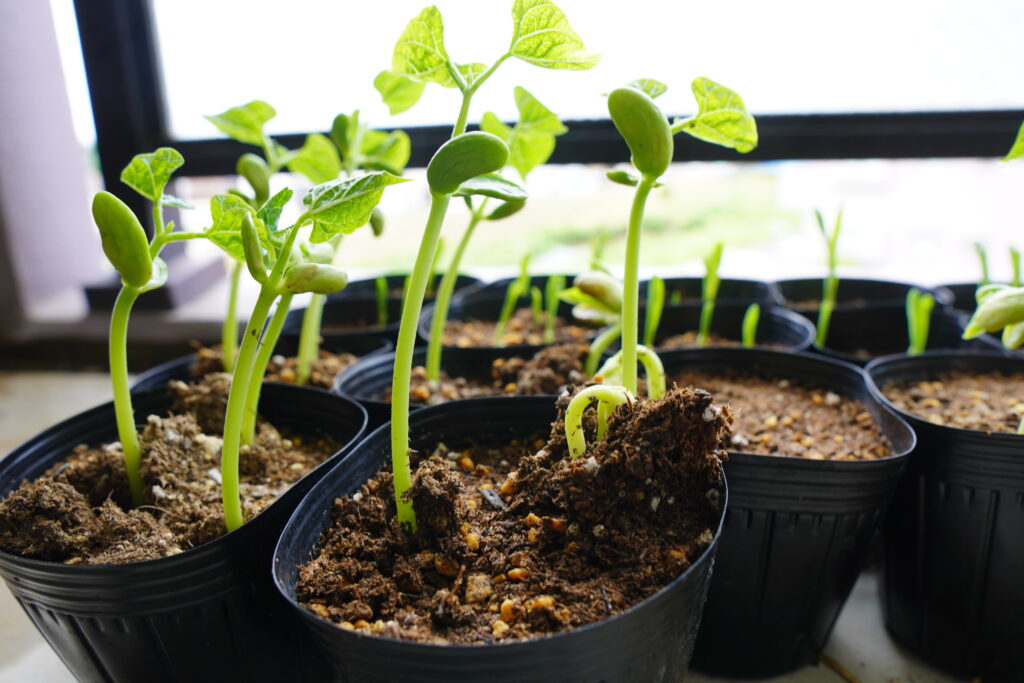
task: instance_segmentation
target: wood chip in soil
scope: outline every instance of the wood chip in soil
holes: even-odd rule
[[[177,410],[187,404],[194,411],[164,416],[151,415],[140,435],[141,473],[145,485],[143,505],[132,509],[120,442],[95,447],[81,446],[35,481],[25,481],[0,504],[0,550],[56,563],[121,564],[174,555],[224,534],[220,463],[221,435],[228,376],[216,373],[193,387],[177,381]],[[256,441],[251,447],[243,446],[240,456],[240,490],[245,518],[256,516],[294,483],[338,449],[333,439],[287,437],[260,419]],[[216,431],[200,428],[200,422],[218,414],[222,417]]]
[[[306,608],[346,629],[424,642],[487,644],[568,630],[624,611],[671,582],[696,561],[710,544],[721,513],[720,443],[728,433],[730,409],[716,407],[707,392],[674,388],[664,399],[620,407],[611,420],[608,438],[596,444],[591,437],[585,457],[569,461],[561,418],[546,432],[518,440],[488,441],[483,430],[477,443],[437,444],[416,463],[410,497],[418,516],[419,532],[411,536],[396,522],[391,474],[384,471],[351,495],[335,500],[332,521],[310,562],[300,568],[297,596]],[[560,414],[570,398],[559,399]]]
[[[938,425],[996,433],[1016,433],[1024,411],[1022,392],[1024,388],[1024,373],[975,372],[956,370],[942,373],[932,380],[898,382],[890,383],[883,388],[884,395],[899,409]]]
[[[733,433],[724,447],[732,450],[760,454],[800,457],[817,460],[869,460],[887,457],[892,454],[892,446],[863,403],[812,383],[789,379],[765,377],[742,373],[725,372],[720,373],[684,372],[673,375],[672,380],[681,386],[696,386],[711,392],[719,402],[729,404],[733,413]]]

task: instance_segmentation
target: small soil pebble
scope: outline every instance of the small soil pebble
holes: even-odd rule
[[[937,376],[934,380],[899,382],[890,383],[883,388],[886,397],[899,409],[938,425],[989,432],[1016,433],[1024,411],[1022,392],[1024,388],[1024,373],[950,371]]]
[[[114,564],[142,561],[175,554],[224,535],[220,463],[222,440],[217,432],[201,428],[198,420],[207,421],[220,411],[219,431],[223,424],[223,405],[226,401],[226,375],[216,374],[195,386],[176,383],[177,402],[198,411],[166,416],[151,415],[140,435],[141,473],[145,485],[143,505],[132,509],[120,442],[96,447],[80,446],[40,478],[24,482],[0,503],[0,549],[20,556],[65,563]],[[290,486],[338,449],[330,439],[287,438],[270,425],[260,420],[255,443],[240,450],[240,491],[246,519],[259,514]]]
[[[329,389],[333,387],[335,376],[357,361],[357,357],[349,353],[336,354],[320,349],[318,358],[311,365],[307,386]],[[223,372],[223,354],[219,348],[210,348],[199,346],[196,351],[196,358],[190,368],[190,375],[197,380],[211,373]],[[268,381],[295,384],[297,376],[298,358],[279,355],[273,355],[268,363],[264,380]]]
[[[733,433],[723,447],[731,450],[751,453],[798,457],[819,460],[868,460],[889,457],[892,453],[891,444],[862,403],[811,383],[732,372],[717,373],[686,372],[673,375],[672,379],[680,386],[692,385],[710,391],[719,402],[728,404],[733,412]]]
[[[496,321],[488,321],[471,319],[465,321],[451,320],[447,322],[444,337],[444,345],[466,348],[473,347],[495,347],[495,335]],[[542,313],[539,321],[535,320],[531,308],[521,308],[514,313],[507,323],[502,340],[506,346],[527,345],[543,345],[546,313]],[[585,341],[593,337],[596,332],[596,328],[571,324],[558,316],[554,328],[555,342],[574,342]]]
[[[673,388],[662,400],[642,400],[619,408],[611,418],[607,438],[594,442],[591,417],[587,452],[579,460],[568,459],[562,417],[555,421],[547,441],[543,432],[524,439],[491,443],[482,424],[479,442],[450,446],[439,443],[417,460],[410,495],[420,530],[410,534],[396,521],[391,473],[383,472],[351,495],[335,500],[332,524],[325,532],[312,560],[301,568],[296,594],[305,608],[345,629],[424,642],[477,644],[522,639],[581,626],[621,612],[664,587],[698,559],[711,542],[721,510],[720,444],[728,435],[730,409],[716,407],[705,391]],[[558,401],[561,416],[569,402],[568,395]]]
[[[558,395],[571,385],[581,384],[585,381],[584,364],[589,347],[587,343],[565,343],[546,347],[529,359],[517,358],[501,358],[494,360],[489,377],[452,377],[443,371],[438,381],[429,381],[424,366],[417,366],[412,369],[410,401],[415,404],[436,405],[447,401],[485,396],[516,395]],[[390,401],[391,389],[390,385],[385,388],[381,398]]]

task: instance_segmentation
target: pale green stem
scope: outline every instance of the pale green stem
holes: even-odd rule
[[[245,410],[243,415],[241,440],[242,444],[251,445],[255,442],[255,428],[262,385],[270,359],[277,344],[287,316],[293,295],[289,293],[281,296],[278,300],[274,314],[270,321],[259,342],[259,347],[252,365],[246,395]]]
[[[755,346],[756,342],[756,338],[760,315],[760,305],[752,302],[745,312],[742,323],[742,342],[744,347],[750,348]]]
[[[635,393],[637,384],[637,363],[639,286],[638,277],[641,231],[646,201],[657,180],[644,174],[638,184],[628,223],[624,282],[623,287],[622,328],[623,384],[629,392]]]
[[[622,322],[616,322],[603,330],[593,341],[590,345],[587,357],[585,361],[585,372],[588,377],[593,377],[597,371],[599,361],[601,357],[610,344],[620,337],[622,330]]]
[[[564,288],[565,282],[565,277],[558,275],[553,275],[548,277],[546,284],[546,315],[544,323],[544,333],[543,340],[545,344],[553,344],[555,341],[555,327],[557,320],[559,301],[558,293]]]
[[[234,261],[230,277],[230,285],[227,310],[222,328],[222,355],[224,371],[229,373],[233,370],[238,350],[238,336],[237,303],[241,271],[244,265],[239,261]]]
[[[140,292],[136,288],[122,287],[116,300],[112,313],[109,340],[109,361],[114,400],[115,415],[119,438],[121,442],[133,505],[138,506],[142,504],[144,486],[140,473],[141,452],[139,446],[128,379],[127,356],[127,328],[131,309]]]
[[[530,290],[531,308],[533,323],[539,325],[543,323],[544,307],[543,294],[539,287],[533,286]]]
[[[460,265],[465,251],[475,228],[483,217],[483,203],[477,210],[473,211],[466,229],[457,247],[450,264],[441,281],[435,300],[430,335],[428,343],[426,371],[429,380],[439,380],[444,335],[451,301],[457,281]]]
[[[296,377],[296,384],[305,385],[311,373],[312,364],[318,359],[322,316],[326,298],[325,295],[313,293],[304,314],[298,346]]]
[[[613,385],[621,383],[622,357],[621,350],[614,354],[595,372],[594,377],[600,377],[602,383]]]
[[[645,346],[638,346],[638,354],[639,360],[644,366],[647,379],[647,394],[650,399],[657,399],[663,397],[666,392],[666,378],[664,368],[659,356],[652,350]]]
[[[451,196],[431,193],[431,208],[409,283],[408,292],[403,304],[401,322],[396,348],[393,374],[391,412],[391,442],[393,478],[398,521],[413,532],[417,530],[416,518],[411,501],[405,499],[405,494],[411,484],[411,471],[409,463],[409,398],[413,352],[415,347],[418,320],[420,316],[431,264]]]
[[[705,299],[702,304],[700,318],[699,329],[696,343],[698,348],[703,348],[707,346],[710,333],[711,324],[713,319],[715,308],[715,298],[710,299]]]
[[[389,285],[386,276],[380,276],[375,279],[376,309],[377,307],[377,325],[384,328],[388,323],[388,311]]]
[[[824,282],[822,302],[820,302],[815,345],[818,348],[824,348],[828,338],[828,333],[831,317],[835,304],[838,285],[838,279],[833,275],[829,275]]]
[[[506,291],[506,295],[497,321],[495,326],[493,344],[497,347],[505,347],[504,335],[507,324],[514,312],[519,299],[524,294],[521,280],[517,278],[510,283]]]
[[[631,402],[632,394],[625,387],[601,385],[595,385],[586,388],[577,393],[567,408],[564,421],[566,437],[571,459],[577,459],[583,456],[586,450],[586,442],[582,422],[583,413],[590,406],[591,402],[597,400],[599,407],[598,432],[598,440],[602,439],[607,429],[607,420],[610,416],[610,410],[600,410],[601,403],[611,405],[613,410],[624,403]]]

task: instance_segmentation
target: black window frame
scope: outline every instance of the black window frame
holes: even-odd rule
[[[187,161],[178,176],[233,175],[237,157],[248,148],[228,139],[180,140],[169,137],[152,9],[149,0],[74,0],[96,130],[98,154],[106,187],[130,203],[141,203],[138,198],[122,190],[118,172],[137,153],[168,144],[180,150]],[[973,157],[1001,157],[1007,152],[1024,116],[1024,109],[1007,110],[779,115],[758,115],[759,147],[746,156],[718,146],[702,144],[686,136],[677,136],[676,160],[761,162],[775,160],[956,158]],[[609,120],[567,120],[569,132],[561,138],[550,163],[615,163],[628,159],[628,151]],[[434,150],[450,136],[450,125],[408,128],[412,142],[411,167],[425,166]],[[274,136],[291,149],[301,145],[304,135]]]

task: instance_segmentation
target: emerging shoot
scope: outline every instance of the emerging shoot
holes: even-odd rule
[[[973,245],[979,261],[981,273],[981,277],[979,281],[979,286],[982,286],[990,284],[990,280],[987,253],[983,244],[979,242],[975,242]]]
[[[658,355],[651,348],[641,345],[637,347],[637,354],[640,364],[644,366],[647,379],[647,394],[649,398],[656,399],[662,397],[666,391],[666,377],[663,365]],[[595,376],[601,378],[602,383],[621,384],[622,378],[622,352],[621,350],[608,359],[605,364],[598,369]]]
[[[377,316],[377,326],[383,327],[388,324],[389,312],[388,308],[389,298],[389,288],[388,281],[386,276],[380,276],[375,279],[375,292]]]
[[[544,330],[543,340],[545,344],[553,344],[555,340],[555,326],[557,318],[559,301],[559,295],[565,285],[565,277],[561,275],[552,275],[547,278],[545,288],[545,307]]]
[[[592,270],[579,274],[574,280],[574,286],[561,292],[559,296],[564,301],[574,304],[573,317],[579,320],[606,325],[605,329],[600,332],[590,345],[584,368],[586,374],[592,377],[596,373],[601,357],[608,347],[620,337],[622,330],[622,284],[610,275],[602,271]]]
[[[520,274],[510,282],[507,287],[502,307],[495,327],[493,343],[498,347],[505,347],[504,334],[508,323],[514,313],[519,300],[529,293],[531,280],[529,273],[529,265],[532,255],[528,253],[522,257],[520,264]]]
[[[653,277],[649,280],[646,295],[646,306],[644,327],[643,344],[648,347],[654,348],[656,338],[665,303],[665,284],[663,279],[659,277]]]
[[[1019,287],[1022,285],[1021,276],[1021,253],[1015,248],[1010,246],[1009,251],[1012,269],[1012,275],[1011,286],[1015,287]]]
[[[908,326],[909,345],[906,354],[914,356],[922,354],[926,350],[928,338],[931,316],[935,304],[934,297],[930,294],[926,294],[913,287],[908,293],[906,300],[906,311]]]
[[[606,434],[610,417],[619,406],[633,401],[633,395],[622,386],[595,385],[583,389],[574,396],[566,410],[564,422],[566,437],[571,459],[580,459],[586,452],[586,442],[582,421],[584,412],[595,401],[598,407],[597,440],[602,440]]]
[[[704,260],[706,272],[702,284],[702,304],[699,329],[697,339],[697,347],[702,348],[707,346],[711,328],[720,282],[718,271],[720,265],[724,244],[720,242],[713,247],[711,252]]]
[[[838,212],[835,223],[830,233],[827,229],[822,214],[816,210],[815,215],[818,227],[826,243],[827,261],[827,275],[823,282],[823,291],[819,308],[815,346],[823,349],[826,345],[831,317],[835,306],[839,281],[837,275],[837,245],[842,223],[842,210]]]
[[[980,287],[976,292],[977,307],[967,324],[963,334],[963,339],[972,339],[986,333],[993,333],[1002,330],[1002,341],[1004,346],[1011,349],[1018,348],[1024,343],[1024,287],[1012,287],[1004,285],[989,285]],[[1016,433],[1024,435],[1024,418],[1022,418]]]
[[[756,344],[756,340],[761,308],[757,302],[750,304],[746,310],[742,322],[742,343],[745,348],[753,348]]]

